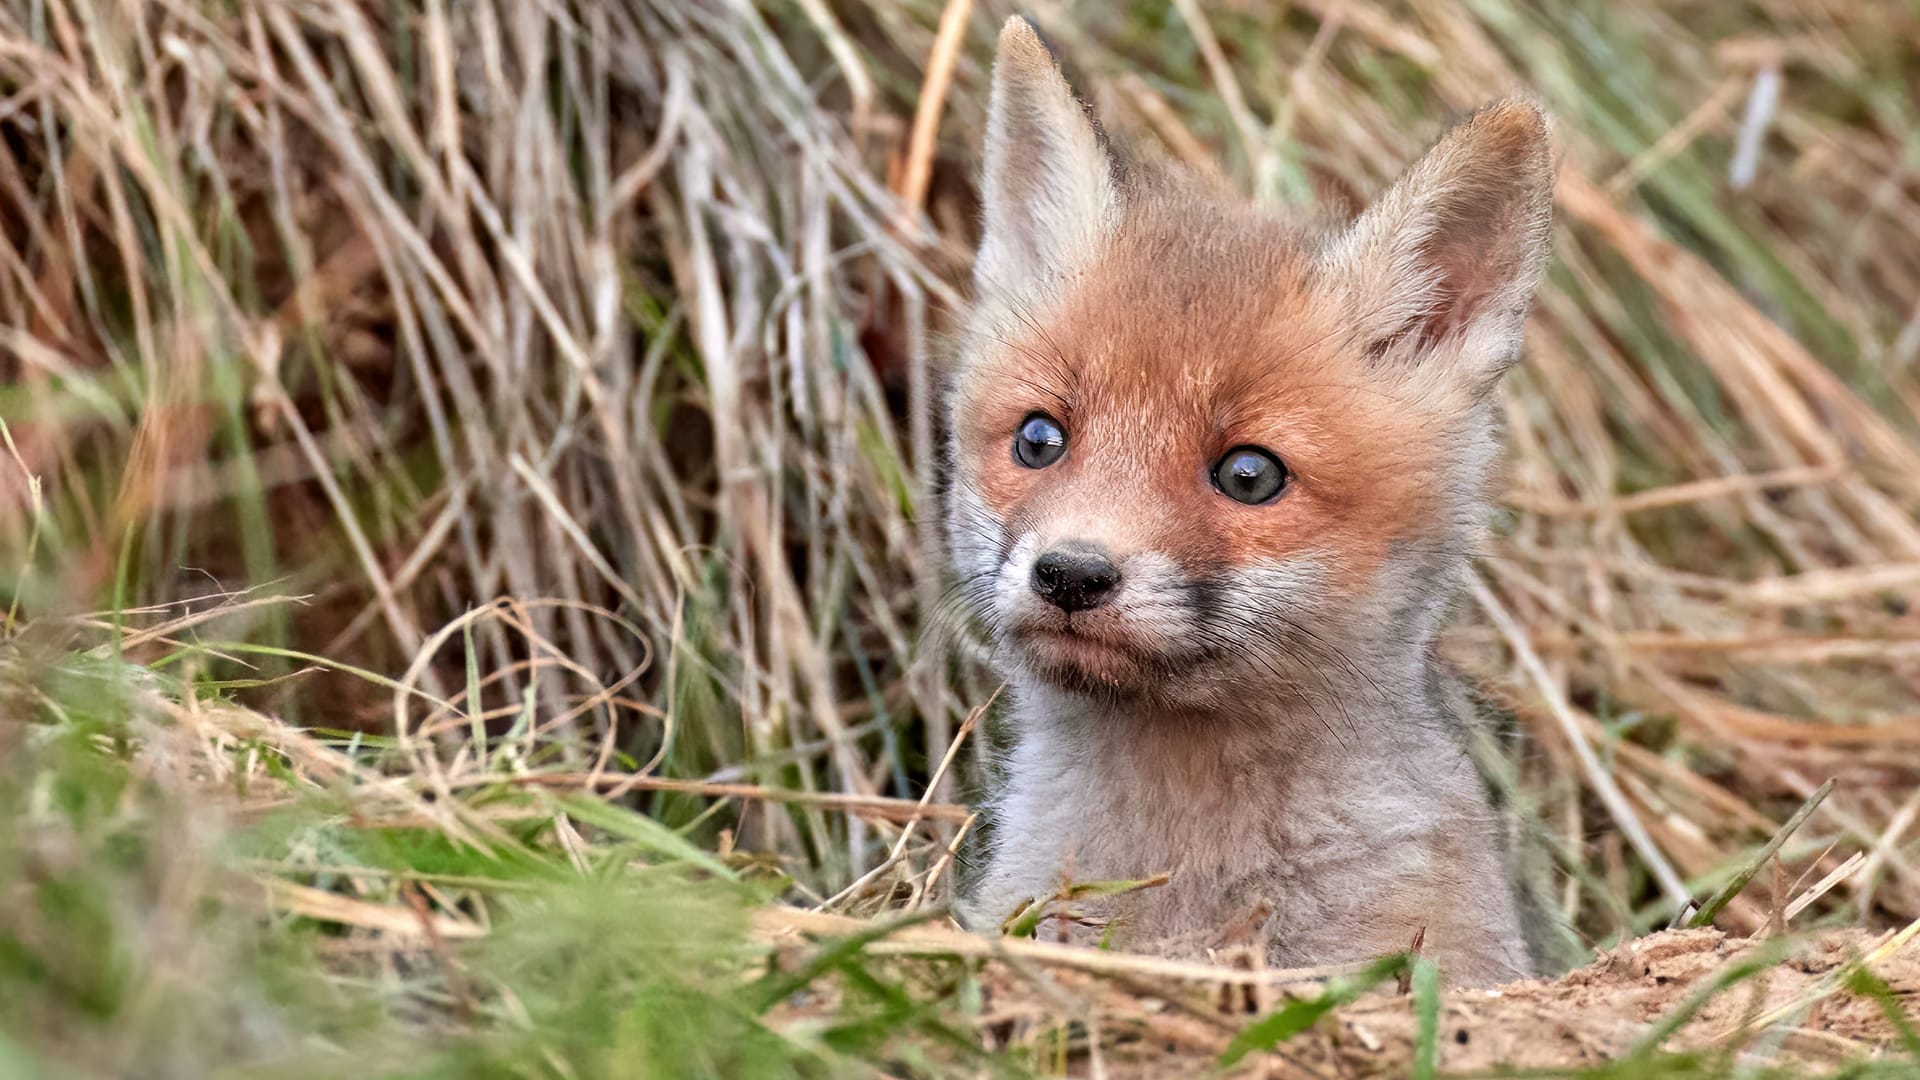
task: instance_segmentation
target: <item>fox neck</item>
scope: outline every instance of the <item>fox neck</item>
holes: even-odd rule
[[[1312,911],[1326,889],[1295,878],[1325,871],[1329,883],[1360,880],[1340,859],[1350,852],[1423,851],[1456,842],[1472,849],[1476,877],[1497,870],[1478,773],[1467,760],[1461,717],[1446,694],[1443,671],[1428,654],[1408,651],[1333,690],[1246,693],[1252,703],[1231,710],[1182,710],[1083,695],[1021,678],[1012,679],[1011,726],[1017,735],[1003,760],[1003,783],[993,801],[993,849],[966,907],[972,921],[1001,919],[1024,897],[1044,896],[1066,879],[1084,882],[1137,878],[1170,871],[1177,881],[1151,897],[1138,929],[1150,936],[1165,925],[1219,926],[1244,888],[1293,890],[1297,914]],[[1296,936],[1318,926],[1317,918],[1302,914],[1281,928]]]

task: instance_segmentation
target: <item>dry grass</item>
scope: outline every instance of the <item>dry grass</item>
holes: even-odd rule
[[[677,830],[730,864],[787,874],[786,899],[860,917],[941,902],[950,886],[969,718],[992,694],[965,633],[925,637],[946,611],[933,539],[934,360],[965,280],[986,58],[1001,4],[718,0],[107,3],[37,0],[0,10],[0,578],[0,657],[122,656],[162,671],[174,701],[232,699],[331,735],[312,744],[349,757],[308,778],[367,768],[365,817],[424,823],[466,843],[502,843],[496,792],[597,793]],[[1515,792],[1558,837],[1565,910],[1596,946],[1667,925],[1677,900],[1710,895],[1829,777],[1834,791],[1717,923],[1742,935],[1826,877],[1797,920],[1889,927],[1920,919],[1920,165],[1920,16],[1898,3],[1586,4],[1228,0],[1161,7],[1045,4],[1034,10],[1110,126],[1285,204],[1355,205],[1380,187],[1455,112],[1517,87],[1546,100],[1564,149],[1556,262],[1504,401],[1513,456],[1507,513],[1451,652],[1519,715],[1539,749],[1515,773]],[[272,871],[306,905],[367,902],[304,871]],[[546,850],[583,866],[597,846],[547,814]],[[14,709],[61,699],[24,678]],[[353,756],[377,735],[394,740],[372,765]]]

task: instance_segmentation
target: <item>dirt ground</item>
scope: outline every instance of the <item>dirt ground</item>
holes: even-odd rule
[[[1620,1061],[1643,1049],[1741,1055],[1814,1073],[1885,1052],[1907,1053],[1882,1001],[1850,991],[1845,984],[1851,964],[1871,956],[1866,968],[1891,988],[1891,1004],[1911,1019],[1920,1018],[1920,942],[1852,929],[1796,937],[1778,962],[1767,963],[1763,940],[1701,929],[1665,931],[1629,943],[1560,978],[1523,982],[1492,990],[1444,991],[1439,1012],[1437,1065],[1443,1072],[1478,1072],[1496,1069],[1575,1069]],[[987,976],[986,1028],[1013,1040],[1057,1020],[1062,1002],[1081,997],[1090,1007],[1051,1048],[1045,1036],[1036,1040],[1043,1064],[1073,1076],[1148,1077],[1197,1074],[1215,1062],[1236,1033],[1277,1000],[1276,992],[1260,1003],[1254,986],[1154,990],[1153,980],[1111,973],[1053,972],[1039,978],[1024,964]],[[1370,1077],[1406,1075],[1412,1065],[1417,1027],[1412,997],[1391,988],[1360,997],[1269,1053],[1248,1058],[1233,1075],[1272,1077]],[[1763,968],[1756,975],[1732,980],[1750,961]]]
[[[1673,1014],[1761,943],[1753,938],[1731,938],[1716,929],[1669,931],[1637,940],[1559,979],[1518,983],[1499,990],[1446,993],[1440,1015],[1440,1067],[1475,1072],[1495,1067],[1567,1068],[1612,1062],[1632,1052],[1662,1018]],[[1871,1053],[1895,1040],[1881,1004],[1835,985],[1836,973],[1876,944],[1872,934],[1844,931],[1813,938],[1784,961],[1734,987],[1713,995],[1662,1045],[1672,1050],[1774,1049],[1779,1058],[1813,1064],[1834,1064]],[[1402,1071],[1413,1052],[1414,1018],[1407,997],[1374,995],[1348,1008],[1315,1040],[1320,1060],[1341,1065],[1336,1073],[1379,1075]],[[1871,968],[1899,996],[1910,1015],[1920,1004],[1920,948],[1910,944]]]

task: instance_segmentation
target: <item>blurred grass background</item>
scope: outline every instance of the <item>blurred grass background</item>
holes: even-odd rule
[[[772,897],[857,916],[933,915],[950,890],[973,748],[956,743],[994,691],[940,581],[933,494],[940,336],[964,297],[987,63],[1004,4],[721,0],[132,3],[10,0],[0,18],[0,488],[0,983],[9,986],[0,1066],[156,1076],[388,1063],[392,1071],[572,1075],[1047,1068],[1048,1022],[987,1028],[971,968],[871,969],[829,946],[784,975],[749,924]],[[1513,459],[1497,540],[1449,653],[1520,718],[1531,747],[1511,761],[1510,794],[1554,841],[1559,905],[1594,946],[1665,926],[1677,901],[1714,892],[1830,777],[1834,790],[1718,924],[1744,933],[1827,877],[1796,924],[1901,925],[1920,910],[1920,11],[1907,2],[1181,1],[1032,6],[1109,129],[1281,205],[1343,213],[1363,204],[1457,114],[1507,91],[1535,92],[1555,114],[1563,157],[1556,259],[1504,401]]]

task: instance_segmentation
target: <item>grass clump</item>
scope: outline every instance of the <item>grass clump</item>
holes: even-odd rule
[[[507,785],[463,784],[456,802],[420,797],[383,747],[308,735],[221,700],[180,696],[188,688],[116,660],[58,656],[24,671],[10,649],[0,667],[9,701],[25,705],[1,726],[0,812],[9,825],[0,841],[0,987],[10,1003],[0,1041],[11,1075],[272,1076],[828,1076],[863,1070],[900,1052],[932,1064],[907,1073],[931,1076],[946,1059],[985,1060],[985,1054],[884,973],[859,963],[864,937],[817,946],[800,939],[779,950],[751,935],[750,910],[779,892],[780,881],[736,871],[645,817],[612,805]]]

